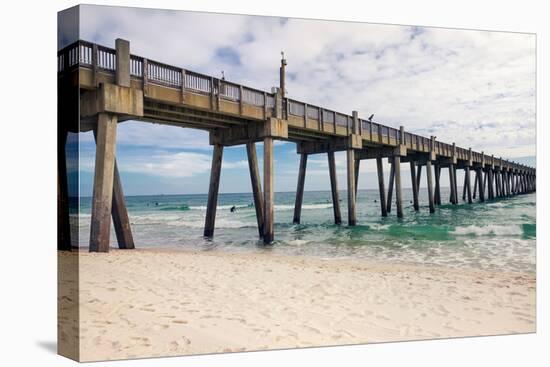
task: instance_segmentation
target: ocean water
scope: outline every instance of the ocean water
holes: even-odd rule
[[[436,207],[435,214],[429,214],[426,189],[420,191],[420,212],[413,211],[411,189],[403,189],[404,219],[396,219],[395,206],[386,218],[381,218],[378,190],[359,190],[357,201],[357,226],[347,227],[347,191],[340,192],[343,225],[334,225],[330,191],[305,192],[300,225],[292,224],[295,193],[283,192],[275,194],[275,242],[270,246],[264,246],[258,235],[252,193],[219,194],[214,239],[205,239],[202,235],[206,210],[207,195],[179,195],[127,196],[126,200],[136,247],[140,248],[167,247],[187,249],[260,252],[269,252],[288,255],[304,255],[332,259],[349,258],[401,263],[526,272],[535,272],[536,213],[535,206],[535,193],[469,205],[462,202],[455,206],[448,204],[449,190],[442,187],[443,205]],[[85,197],[80,201],[79,246],[88,246],[90,227],[91,198]],[[111,229],[111,244],[116,247],[116,236]],[[237,209],[232,213],[229,209],[235,205]]]

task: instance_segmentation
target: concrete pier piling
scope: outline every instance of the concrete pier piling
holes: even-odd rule
[[[436,163],[435,166],[435,186],[434,201],[436,205],[441,205],[440,181],[441,171],[441,165]]]
[[[263,160],[264,168],[264,233],[263,237],[264,243],[269,244],[274,240],[274,189],[273,185],[274,181],[273,176],[273,137],[266,137],[264,140],[264,162]]]
[[[263,216],[264,208],[259,169],[258,165],[257,154],[255,143],[251,142],[246,143],[247,156],[253,194],[254,204],[256,214],[259,236],[261,239],[263,236],[263,227],[264,223]]]
[[[95,252],[109,252],[109,247],[112,204],[113,193],[114,171],[116,144],[116,138],[117,118],[114,114],[100,113],[97,120],[97,137],[95,167],[93,190],[92,211],[90,229],[90,251]]]
[[[211,171],[208,195],[205,221],[204,236],[207,237],[212,237],[214,233],[219,187],[223,154],[223,145],[216,144],[214,147],[212,160]]]
[[[415,211],[419,211],[418,190],[419,181],[417,180],[416,167],[415,162],[411,160],[410,163],[410,167],[411,181],[413,197],[413,206]],[[421,173],[421,167],[419,164],[418,169],[418,175],[422,174]]]
[[[331,194],[333,206],[333,210],[334,222],[338,225],[342,223],[340,205],[338,188],[337,179],[336,165],[335,160],[335,156],[333,151],[327,152],[328,158],[329,173],[331,188]]]
[[[471,177],[470,172],[470,168],[471,167],[467,166],[465,168],[465,175],[466,179],[465,182],[466,192],[469,205],[470,204],[472,204],[472,199],[471,182],[470,184]]]
[[[427,188],[428,192],[429,212],[434,214],[435,210],[433,193],[432,172],[432,164],[430,160],[429,159],[426,163],[426,168]]]
[[[355,182],[355,151],[352,149],[347,149],[347,180],[348,188],[347,186],[348,200],[348,225],[352,226],[356,225],[356,215]]]
[[[58,176],[57,187],[57,206],[58,210],[57,227],[58,250],[62,250],[66,251],[71,250],[71,244],[69,218],[69,199],[68,188],[67,165],[67,159],[65,151],[66,141],[67,143],[68,130],[64,128],[63,123],[59,121],[58,126],[58,138],[57,147],[58,161],[57,172]]]
[[[294,212],[293,223],[298,224],[300,223],[304,189],[306,171],[307,161],[308,154],[302,153],[300,159],[300,163],[298,175],[298,181],[297,185],[295,207]]]
[[[395,175],[395,166],[393,160],[390,164],[390,171],[388,188],[387,203],[386,202],[387,209],[387,213],[391,213],[392,199],[393,191]]]
[[[383,217],[387,217],[387,208],[388,204],[386,203],[385,186],[384,182],[383,163],[382,158],[378,157],[376,160],[378,179],[379,190],[379,194],[381,210],[381,214]]]
[[[397,217],[399,218],[403,218],[402,195],[402,188],[401,181],[400,166],[401,158],[399,155],[395,155],[397,156],[394,156],[394,167],[395,181],[396,201],[396,205]]]

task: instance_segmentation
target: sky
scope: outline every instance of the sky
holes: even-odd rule
[[[80,5],[80,39],[114,47],[115,38],[129,39],[131,53],[198,72],[220,77],[222,69],[228,80],[267,91],[279,84],[280,51],[284,51],[287,62],[287,97],[349,114],[356,109],[364,119],[374,113],[377,122],[426,136],[435,135],[438,140],[535,166],[535,144],[536,40],[533,34],[482,31],[269,17]],[[119,124],[117,134],[117,160],[126,195],[200,193],[207,192],[212,151],[207,132],[131,121]],[[220,192],[247,192],[251,190],[245,147],[227,147],[224,151]],[[275,191],[295,191],[299,161],[294,143],[278,142],[275,147]],[[80,133],[81,195],[91,195],[95,150],[92,133]],[[326,190],[330,188],[326,155],[321,154],[309,157],[305,190]],[[358,189],[377,188],[374,162],[362,161]],[[345,189],[345,153],[336,153],[339,189]],[[59,47],[74,41],[74,23],[68,22],[68,29],[60,28]],[[408,165],[402,164],[403,187],[410,187]],[[259,161],[262,165],[262,144],[257,144]],[[442,186],[448,184],[447,176],[443,174]]]

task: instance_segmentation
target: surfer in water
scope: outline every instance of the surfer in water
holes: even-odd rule
[[[236,211],[236,206],[234,205],[230,208],[230,212],[232,213]]]

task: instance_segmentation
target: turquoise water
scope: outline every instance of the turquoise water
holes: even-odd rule
[[[343,226],[334,225],[330,191],[305,192],[301,225],[292,225],[295,193],[275,193],[275,244],[266,248],[258,238],[252,194],[219,194],[215,234],[212,240],[202,237],[207,195],[180,195],[130,196],[126,198],[136,247],[174,247],[188,249],[243,251],[266,251],[282,254],[315,256],[325,258],[355,258],[379,261],[528,272],[535,271],[535,239],[536,233],[535,194],[524,195],[483,203],[452,205],[445,204],[436,208],[436,213],[430,215],[427,206],[427,191],[421,190],[420,212],[413,211],[411,191],[406,189],[404,193],[404,219],[397,220],[394,207],[387,218],[381,218],[378,190],[362,190],[358,191],[357,212],[358,225],[354,227],[345,226],[347,216],[346,191],[340,192]],[[88,244],[91,198],[82,198],[80,212],[80,246]],[[448,199],[448,190],[442,188],[442,199]],[[112,246],[117,246],[113,229],[111,235]],[[237,209],[235,213],[229,212],[233,204]]]

